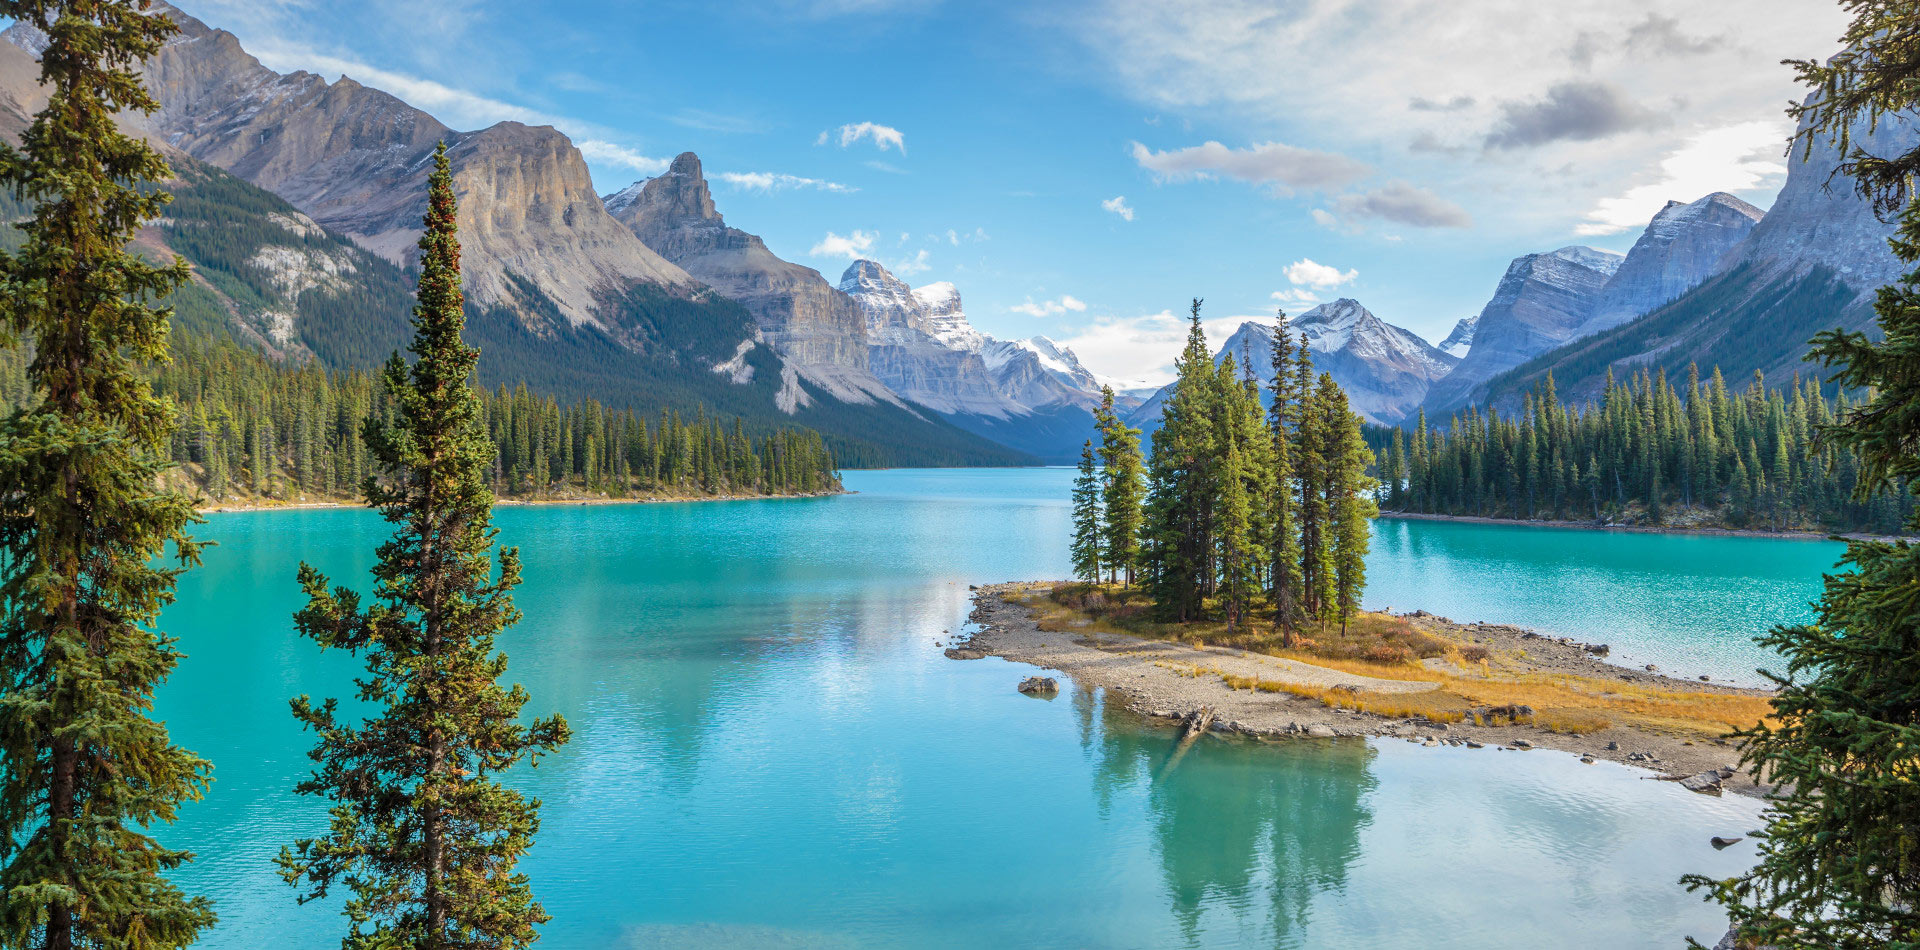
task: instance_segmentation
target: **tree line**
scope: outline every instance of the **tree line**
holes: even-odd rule
[[[683,496],[780,495],[838,490],[840,484],[834,458],[817,432],[790,426],[752,437],[741,419],[722,420],[698,411],[689,419],[668,408],[654,416],[605,406],[591,399],[568,403],[533,393],[524,385],[476,391],[494,451],[488,467],[490,489],[516,499],[581,494],[612,497],[652,494]],[[312,364],[287,367],[230,341],[189,339],[172,350],[171,361],[148,371],[155,392],[176,405],[180,423],[168,436],[168,458],[193,476],[194,485],[212,501],[354,497],[373,466],[359,433],[366,418],[389,419],[394,408],[375,375],[358,371],[329,371]],[[27,380],[28,353],[12,348],[0,352],[0,397],[9,408],[36,397]]]
[[[1758,376],[1740,392],[1731,391],[1717,369],[1705,380],[1690,366],[1683,390],[1661,375],[1642,370],[1621,381],[1609,375],[1599,401],[1578,407],[1559,401],[1551,374],[1526,395],[1517,418],[1472,410],[1453,416],[1444,428],[1431,428],[1422,412],[1410,434],[1396,429],[1381,439],[1382,505],[1392,511],[1530,519],[1664,522],[1683,514],[1700,515],[1725,526],[1777,530],[1808,528],[1893,533],[1915,512],[1915,499],[1906,492],[1879,491],[1863,494],[1857,456],[1821,438],[1821,433],[1857,408],[1845,390],[1829,398],[1812,379],[1769,391]]]
[[[1304,624],[1343,624],[1357,612],[1364,585],[1369,520],[1376,512],[1369,468],[1375,461],[1343,391],[1326,372],[1316,375],[1304,334],[1297,345],[1283,323],[1275,334],[1271,382],[1264,392],[1245,353],[1213,361],[1194,300],[1190,330],[1150,453],[1142,459],[1138,431],[1118,420],[1109,389],[1095,418],[1100,441],[1085,443],[1074,493],[1072,557],[1076,575],[1084,581],[1145,585],[1159,619],[1176,623],[1222,618],[1231,632],[1252,623],[1272,623],[1287,643]]]

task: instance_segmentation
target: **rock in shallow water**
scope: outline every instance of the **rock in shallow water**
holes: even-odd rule
[[[1056,680],[1050,677],[1029,677],[1021,681],[1017,688],[1019,692],[1030,695],[1050,695],[1058,692],[1058,684]]]

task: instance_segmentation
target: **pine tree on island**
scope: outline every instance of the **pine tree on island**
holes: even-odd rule
[[[326,897],[336,885],[348,887],[346,948],[513,948],[530,946],[547,917],[517,865],[538,832],[538,803],[498,783],[497,775],[520,762],[531,764],[569,739],[568,724],[558,715],[519,724],[526,691],[499,686],[508,658],[494,649],[498,636],[520,618],[510,594],[521,578],[517,549],[496,546],[486,470],[494,455],[471,383],[478,354],[462,341],[463,315],[452,173],[443,143],[435,155],[425,220],[411,367],[395,353],[383,376],[395,412],[391,424],[369,419],[364,432],[376,473],[363,484],[367,500],[397,531],[378,551],[373,605],[302,564],[299,580],[310,601],[295,617],[297,628],[324,648],[345,649],[364,658],[367,672],[355,685],[374,714],[358,724],[343,719],[336,700],[294,699],[294,716],[319,737],[310,755],[318,767],[297,790],[333,802],[331,827],[324,836],[300,840],[280,853],[281,874],[307,901]]]
[[[1088,440],[1084,445],[1078,474],[1072,496],[1074,515],[1074,534],[1071,553],[1076,577],[1089,583],[1098,583],[1102,577],[1104,529],[1102,515],[1101,482],[1096,466],[1092,441]]]
[[[184,894],[168,877],[193,856],[164,846],[150,832],[174,820],[180,803],[200,798],[210,781],[210,764],[172,743],[166,727],[152,717],[154,692],[181,659],[172,639],[153,629],[181,571],[198,562],[199,545],[186,532],[196,520],[191,499],[156,487],[165,470],[177,413],[150,388],[149,373],[167,360],[170,310],[157,305],[189,276],[184,260],[154,264],[127,247],[142,224],[158,215],[171,198],[154,186],[173,177],[159,152],[121,129],[115,117],[156,110],[138,69],[176,29],[171,20],[129,0],[79,0],[59,5],[7,1],[0,14],[43,33],[39,78],[49,98],[15,147],[0,142],[0,183],[32,211],[18,226],[24,241],[16,251],[0,252],[0,317],[7,335],[31,346],[25,404],[0,420],[0,679],[0,946],[148,950],[189,946],[216,920],[208,900]],[[179,568],[161,563],[170,544]]]
[[[1143,469],[1139,438],[1140,432],[1121,421],[1114,408],[1114,394],[1110,386],[1102,386],[1102,403],[1095,411],[1096,424],[1101,438],[1099,453],[1103,469],[1102,503],[1105,521],[1102,543],[1110,582],[1129,587],[1133,584],[1140,557],[1140,533],[1142,525]]]
[[[1176,375],[1146,469],[1148,487],[1137,530],[1140,563],[1153,618],[1172,625],[1224,620],[1229,636],[1252,634],[1256,626],[1270,628],[1290,647],[1299,629],[1309,623],[1344,626],[1358,611],[1365,580],[1364,561],[1377,484],[1368,473],[1375,460],[1343,392],[1326,373],[1316,378],[1304,336],[1297,348],[1283,324],[1276,332],[1268,406],[1247,352],[1224,354],[1217,365],[1209,352],[1197,300],[1193,302],[1187,343],[1175,363]],[[1093,505],[1093,471],[1089,444],[1075,488],[1075,576],[1092,584],[1096,533],[1105,540],[1137,536],[1121,530],[1114,500],[1118,472],[1138,469],[1139,451],[1131,430],[1116,421],[1109,398],[1095,415],[1103,436],[1106,487],[1104,512]],[[1107,571],[1113,577],[1117,539],[1104,544]]]

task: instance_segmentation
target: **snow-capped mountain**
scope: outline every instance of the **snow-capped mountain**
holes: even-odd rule
[[[1656,214],[1597,297],[1590,316],[1572,335],[1576,339],[1622,325],[1675,299],[1716,273],[1719,261],[1751,233],[1765,212],[1733,195],[1716,192],[1687,204],[1672,200]]]
[[[1070,350],[1044,338],[1000,342],[970,325],[959,290],[945,281],[913,289],[877,262],[859,259],[849,266],[838,285],[865,321],[870,367],[899,396],[943,414],[960,426],[1049,459],[1066,459],[1091,430],[1090,408],[1099,402],[1099,384]]]
[[[1345,298],[1308,310],[1286,324],[1290,333],[1306,338],[1316,370],[1329,373],[1347,392],[1352,409],[1372,421],[1389,425],[1405,419],[1420,403],[1433,382],[1446,376],[1459,361],[1411,332],[1381,320],[1354,299]],[[1241,368],[1249,366],[1264,385],[1272,379],[1274,328],[1265,323],[1245,322],[1221,345],[1214,358],[1217,366],[1230,354]],[[1131,424],[1144,428],[1157,428],[1163,403],[1170,394],[1170,387],[1160,391],[1128,416]]]

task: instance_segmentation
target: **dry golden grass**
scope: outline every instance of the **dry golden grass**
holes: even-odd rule
[[[1222,623],[1160,624],[1147,619],[1144,593],[1077,583],[1034,592],[1018,599],[1033,610],[1041,629],[1086,635],[1126,635],[1204,645],[1230,646],[1366,677],[1437,684],[1434,690],[1417,693],[1381,693],[1324,688],[1229,674],[1214,668],[1157,663],[1188,676],[1217,674],[1231,688],[1290,694],[1320,701],[1329,706],[1397,718],[1423,717],[1442,722],[1462,722],[1475,708],[1524,705],[1533,708],[1532,726],[1570,734],[1587,734],[1618,724],[1664,733],[1714,737],[1755,724],[1771,713],[1770,701],[1762,695],[1666,690],[1573,674],[1516,672],[1497,668],[1484,645],[1452,641],[1417,629],[1401,618],[1377,614],[1361,614],[1345,630],[1316,631],[1312,638],[1283,649],[1275,636],[1252,633],[1227,637]],[[1461,673],[1430,669],[1418,661],[1445,656]]]

